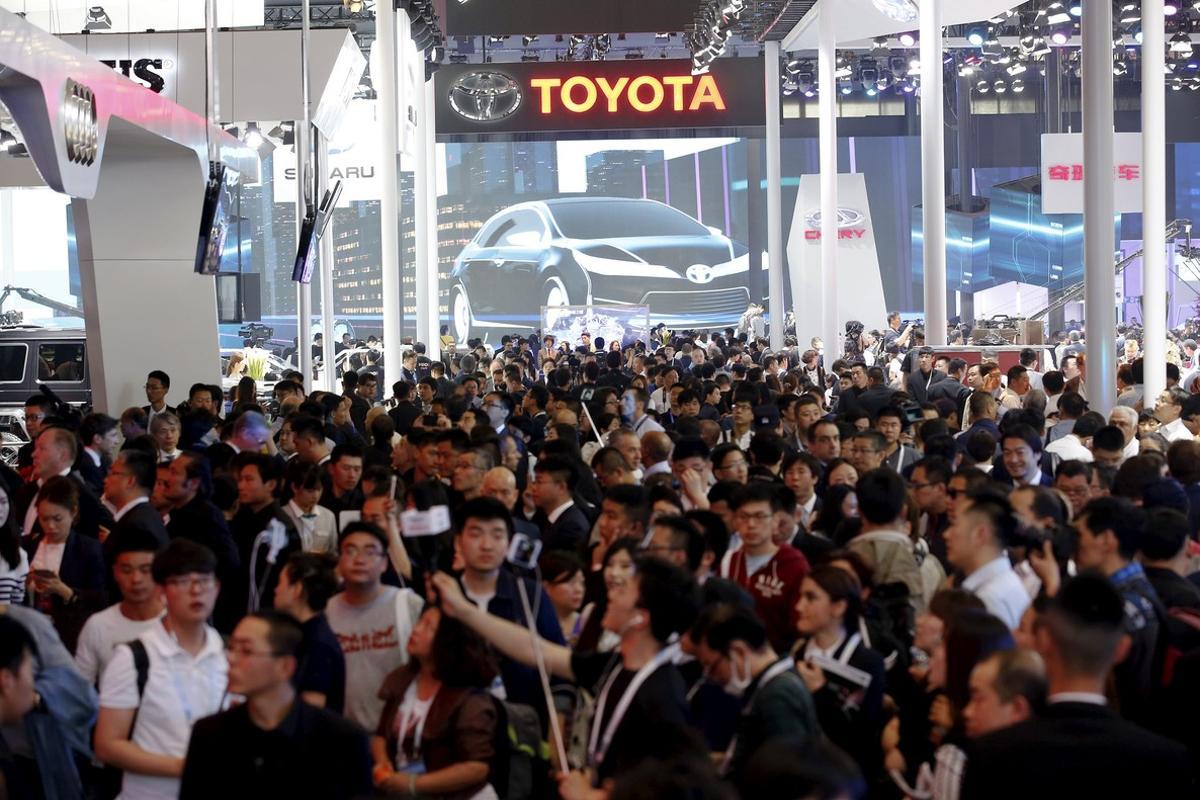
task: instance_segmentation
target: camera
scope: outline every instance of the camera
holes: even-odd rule
[[[507,561],[515,566],[529,570],[536,569],[542,546],[542,542],[532,539],[523,533],[515,533],[512,538],[507,556]]]

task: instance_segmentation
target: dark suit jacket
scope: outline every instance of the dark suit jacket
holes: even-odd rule
[[[978,738],[969,746],[962,796],[966,800],[985,800],[992,798],[1031,800],[1077,797],[1114,798],[1194,798],[1191,769],[1184,746],[1147,731],[1123,719],[1107,707],[1083,703],[1066,702],[1049,705],[1040,717]]]
[[[60,580],[75,591],[76,597],[69,603],[64,603],[58,596],[51,599],[49,612],[54,625],[67,648],[74,652],[80,631],[89,616],[107,605],[108,593],[106,589],[107,570],[99,541],[85,537],[72,530],[64,544],[63,556],[58,573]],[[40,532],[22,543],[31,563],[44,536]]]
[[[882,409],[891,403],[894,391],[883,385],[869,386],[858,395],[857,400],[860,407],[874,419]]]
[[[164,548],[169,541],[169,536],[160,514],[150,503],[146,502],[138,504],[125,513],[121,520],[112,527],[109,535],[104,544],[104,551],[108,561],[111,565],[113,555],[121,540],[136,531],[146,531],[153,535]]]
[[[966,404],[971,394],[971,389],[957,380],[947,377],[947,378],[931,385],[927,392],[927,399],[931,402],[935,402],[939,399],[949,399],[955,403],[960,422],[963,417]]]
[[[545,550],[569,550],[577,553],[590,535],[590,525],[586,516],[576,504],[572,504],[554,523],[550,523],[547,516],[539,512],[535,520],[541,527],[541,539]]]
[[[75,465],[75,469],[88,487],[98,496],[103,493],[103,483],[111,466],[107,458],[102,457],[101,463],[98,467],[88,453],[81,451]]]
[[[388,413],[395,425],[396,432],[402,435],[407,435],[410,431],[415,420],[422,415],[421,408],[410,401],[404,401],[399,403],[393,408]]]
[[[223,587],[235,585],[240,575],[241,559],[227,522],[219,509],[204,498],[197,496],[187,504],[170,512],[166,528],[169,539],[184,538],[205,546],[215,553],[217,560],[217,577]],[[222,591],[218,596],[214,612],[214,625],[222,634],[228,634],[245,613],[245,605],[236,605],[232,592]]]

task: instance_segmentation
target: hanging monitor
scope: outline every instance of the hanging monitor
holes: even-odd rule
[[[299,236],[297,253],[291,280],[301,283],[310,283],[319,247],[320,238],[324,235],[332,219],[332,214],[342,190],[342,183],[339,179],[331,189],[327,190],[315,212],[310,212],[302,222]]]

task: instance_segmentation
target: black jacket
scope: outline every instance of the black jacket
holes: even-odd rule
[[[924,374],[918,369],[908,374],[907,385],[908,394],[918,403],[923,403],[929,400],[928,390],[948,377],[941,370],[933,369],[930,374]]]
[[[185,505],[169,513],[166,528],[170,539],[184,538],[207,547],[217,556],[217,577],[223,587],[236,585],[241,577],[241,557],[225,517],[212,503],[198,495]],[[245,613],[245,607],[236,605],[233,591],[222,591],[218,596],[214,612],[214,625],[222,634],[228,634]]]
[[[106,607],[108,595],[106,587],[107,570],[99,541],[85,537],[72,529],[64,544],[63,554],[58,573],[59,579],[75,592],[75,596],[68,604],[57,597],[50,598],[49,615],[64,644],[73,653],[80,633],[89,615]],[[22,543],[31,564],[43,537],[40,532]]]
[[[874,420],[882,409],[890,405],[895,392],[886,386],[882,385],[870,385],[857,396],[857,404]]]
[[[396,432],[402,435],[407,435],[410,431],[415,420],[422,415],[422,411],[419,406],[410,401],[401,401],[393,408],[388,413],[392,420],[395,426]]]
[[[1087,703],[1067,702],[1050,704],[1041,716],[981,737],[970,744],[961,796],[966,800],[1000,799],[1049,800],[1071,797],[1117,798],[1121,797],[1170,798],[1192,797],[1192,776],[1185,749],[1179,744],[1151,733],[1127,721],[1108,708]]]
[[[591,527],[586,516],[576,504],[572,504],[554,523],[550,523],[547,516],[539,512],[534,521],[541,529],[541,539],[546,550],[569,550],[577,553],[590,535]]]
[[[198,721],[192,730],[179,793],[181,800],[220,798],[305,797],[341,800],[372,796],[372,764],[366,732],[336,714],[304,703],[297,698],[285,720],[273,731],[263,731],[252,722],[245,704]]]
[[[276,501],[258,512],[245,508],[240,509],[233,518],[230,526],[241,562],[238,578],[230,592],[234,597],[243,614],[249,611],[252,602],[257,595],[255,609],[273,607],[273,595],[278,576],[287,560],[292,554],[301,550],[301,541],[292,521],[281,509]],[[272,558],[271,542],[258,538],[272,521],[279,521],[286,539]]]
[[[167,530],[158,511],[148,501],[139,504],[128,510],[120,520],[114,524],[104,544],[104,550],[107,560],[111,565],[115,551],[122,539],[137,531],[145,531],[151,533],[164,548],[169,541]]]
[[[81,451],[76,463],[75,468],[86,485],[99,497],[103,491],[103,483],[111,467],[111,463],[106,457],[102,457],[101,462],[98,466],[88,453]]]

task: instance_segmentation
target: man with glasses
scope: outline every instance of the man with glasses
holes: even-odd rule
[[[773,535],[776,529],[775,513],[783,509],[779,494],[773,485],[756,481],[744,487],[733,496],[734,518],[741,545],[722,566],[722,577],[729,579],[748,591],[754,600],[757,613],[767,627],[768,637],[777,652],[787,652],[797,635],[793,619],[793,610],[798,602],[803,578],[809,573],[809,565],[804,555],[789,544],[777,544]]]
[[[387,565],[388,538],[383,530],[372,523],[356,522],[347,525],[341,534],[338,571],[343,581],[343,591],[331,598],[326,607],[325,614],[330,627],[337,636],[344,654],[346,674],[345,697],[345,715],[369,731],[376,729],[385,703],[377,694],[387,674],[408,662],[406,643],[423,605],[423,600],[410,589],[400,589],[382,584],[382,577]]]
[[[179,798],[215,798],[236,787],[236,794],[244,796],[322,797],[333,800],[363,797],[371,795],[371,760],[366,733],[335,713],[302,701],[292,683],[300,665],[303,634],[300,625],[290,616],[276,612],[260,612],[243,618],[234,632],[227,651],[230,692],[244,696],[247,702],[198,722],[189,745]]]
[[[37,440],[40,434],[45,428],[45,421],[53,414],[54,404],[50,398],[42,394],[32,396],[26,400],[24,408],[24,426],[29,439],[17,452],[17,466],[25,480],[29,480],[29,469],[33,464],[33,451]]]
[[[952,473],[950,462],[939,456],[931,456],[915,464],[910,481],[910,487],[920,511],[919,532],[928,544],[930,552],[945,564],[946,558],[945,532],[950,526],[949,509],[951,502],[949,492],[949,483]]]
[[[225,696],[228,667],[220,634],[207,624],[221,586],[215,576],[216,558],[207,548],[183,539],[173,541],[153,559],[152,576],[165,601],[166,612],[161,621],[126,645],[117,647],[100,681],[100,710],[95,732],[95,754],[104,764],[123,770],[122,797],[177,798],[185,756],[194,723],[201,718],[220,711]]]
[[[846,452],[847,458],[860,475],[883,466],[884,452],[886,445],[885,437],[877,431],[873,430],[859,431],[849,440]]]
[[[169,538],[161,516],[148,501],[158,479],[155,459],[147,453],[136,450],[127,450],[120,453],[104,482],[104,498],[115,510],[113,515],[114,525],[111,532],[104,541],[107,559],[111,565],[113,558],[111,554],[120,546],[121,540],[137,531],[145,531],[157,538],[161,546],[165,546]]]
[[[153,370],[148,374],[144,389],[149,404],[141,408],[147,413],[148,425],[156,415],[168,412],[174,413],[175,409],[166,404],[166,397],[170,387],[170,377],[163,370]]]

